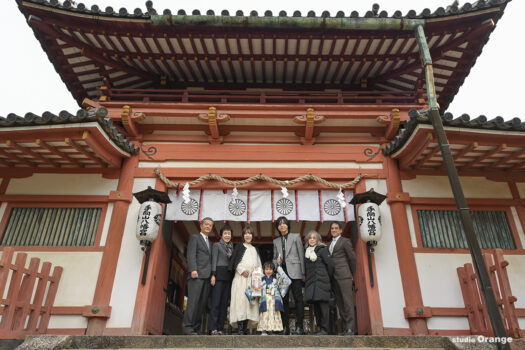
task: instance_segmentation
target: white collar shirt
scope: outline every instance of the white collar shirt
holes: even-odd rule
[[[207,246],[209,250],[210,248],[209,241],[208,236],[207,236],[201,232],[200,233],[201,235],[205,241],[205,242]]]
[[[335,245],[337,242],[337,240],[341,237],[340,235],[332,239],[331,244],[330,242],[329,250],[330,254],[333,254],[333,250]]]

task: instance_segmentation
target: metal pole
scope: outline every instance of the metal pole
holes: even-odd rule
[[[507,336],[498,306],[479,244],[475,235],[471,216],[468,208],[448,141],[439,112],[435,90],[432,63],[423,27],[419,25],[416,29],[416,36],[425,73],[427,94],[429,108],[428,112],[439,144],[443,159],[459,213],[461,222],[466,235],[467,240],[476,271],[479,278],[481,289],[495,337],[503,338]],[[504,344],[497,343],[499,349],[510,349],[509,344]]]

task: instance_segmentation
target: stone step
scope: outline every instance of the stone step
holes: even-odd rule
[[[130,350],[190,350],[202,350],[202,348],[153,348],[155,349],[149,348],[131,348]],[[356,350],[391,350],[391,347],[378,348],[362,347],[357,348],[350,348]],[[299,348],[295,347],[293,348],[257,348],[263,350],[296,350]],[[445,350],[445,348],[409,348],[412,350]],[[249,348],[220,348],[220,350],[253,350],[253,347]],[[318,350],[320,347],[301,347],[300,350]],[[324,348],[323,346],[322,350],[341,350],[341,348]],[[103,349],[106,350],[119,350],[116,348],[112,349]],[[101,349],[92,349],[95,350],[103,350]]]
[[[24,343],[17,347],[17,350],[88,349],[135,349],[164,350],[223,349],[242,349],[251,350],[256,349],[303,350],[317,349],[328,350],[345,348],[354,349],[370,349],[377,350],[402,348],[415,350],[422,349],[439,349],[448,350],[459,349],[468,350],[495,349],[496,345],[485,342],[479,344],[472,335],[472,342],[463,337],[423,336],[285,336],[280,335],[264,336],[239,336],[235,335],[209,336],[72,336],[40,335],[42,336],[27,336]],[[510,344],[512,349],[525,349],[525,342],[521,340],[515,340]]]

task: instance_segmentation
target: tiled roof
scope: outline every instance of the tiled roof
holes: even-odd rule
[[[397,18],[426,19],[457,15],[472,12],[505,4],[511,0],[481,0],[471,3],[467,2],[459,7],[457,1],[450,5],[445,7],[439,7],[433,11],[428,8],[423,9],[419,14],[414,10],[409,10],[404,16],[401,11],[396,11],[390,15],[385,11],[380,11],[380,6],[376,4],[362,16],[356,11],[352,11],[349,17],[354,18],[362,17],[367,18]],[[66,0],[61,3],[57,0],[24,0],[28,2],[55,8],[84,14],[102,16],[139,19],[148,19],[155,15],[190,15],[183,10],[179,10],[175,13],[168,9],[164,9],[161,13],[154,8],[152,1],[147,1],[145,10],[137,8],[131,13],[125,8],[121,8],[117,10],[110,6],[108,6],[103,9],[97,5],[93,5],[89,8],[82,3],[74,4],[71,0]],[[256,10],[246,14],[239,10],[231,14],[226,10],[221,11],[220,15],[211,10],[202,13],[198,10],[193,10],[191,16],[249,16],[254,17],[258,16],[271,17],[275,16],[272,12],[268,10],[260,14]],[[280,11],[278,17],[304,17],[341,18],[345,17],[343,10],[331,15],[327,10],[317,14],[313,11],[309,11],[305,14],[295,10],[291,16],[285,11]]]
[[[72,1],[40,0],[17,0],[20,8],[55,68],[79,104],[87,97],[94,100],[102,97],[110,99],[115,90],[139,89],[143,90],[200,88],[214,90],[276,89],[291,90],[391,91],[406,92],[412,103],[424,100],[418,45],[411,27],[425,23],[429,49],[432,54],[437,100],[445,111],[466,78],[510,0],[483,0],[458,6],[457,2],[435,10],[425,9],[419,13],[412,9],[404,14],[399,11],[389,14],[377,5],[364,14],[339,12],[335,13],[294,12],[230,13],[225,10],[219,14],[209,10],[205,14],[195,9],[190,15],[183,10],[158,12],[148,0],[145,11],[137,9],[133,12],[94,5],[90,9],[80,3],[74,5]],[[373,29],[365,30],[370,22]],[[171,27],[180,25],[180,31]]]
[[[62,111],[57,115],[50,112],[45,112],[40,116],[33,113],[27,113],[22,117],[12,113],[8,114],[7,117],[0,116],[0,128],[13,127],[34,126],[83,123],[92,122],[96,121],[106,133],[110,139],[124,151],[134,154],[138,153],[139,149],[134,145],[119,131],[117,127],[113,126],[113,120],[104,117],[109,113],[105,107],[99,107],[99,108],[87,110],[83,109],[78,110],[76,114],[72,114],[66,111]]]
[[[525,132],[525,122],[518,118],[514,118],[506,121],[500,116],[488,120],[486,116],[481,115],[473,119],[467,114],[463,114],[455,119],[451,113],[446,113],[441,117],[444,126],[477,129],[503,131],[518,131]],[[432,124],[427,110],[421,111],[412,109],[409,112],[410,119],[404,123],[403,127],[392,141],[382,149],[383,155],[389,155],[394,153],[403,147],[414,131],[419,124]]]

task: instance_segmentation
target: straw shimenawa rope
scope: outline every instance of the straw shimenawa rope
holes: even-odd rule
[[[256,175],[243,180],[234,181],[227,179],[215,174],[207,174],[187,183],[190,187],[204,181],[213,180],[221,182],[234,187],[245,185],[251,182],[258,181],[264,181],[284,187],[291,186],[300,182],[314,181],[320,183],[329,188],[340,189],[345,189],[355,185],[362,179],[369,176],[366,174],[360,174],[352,181],[342,184],[329,182],[317,176],[310,174],[306,175],[290,180],[280,180],[261,174]],[[158,167],[153,170],[161,180],[169,187],[177,187],[179,184],[173,182],[163,175],[162,171]]]

